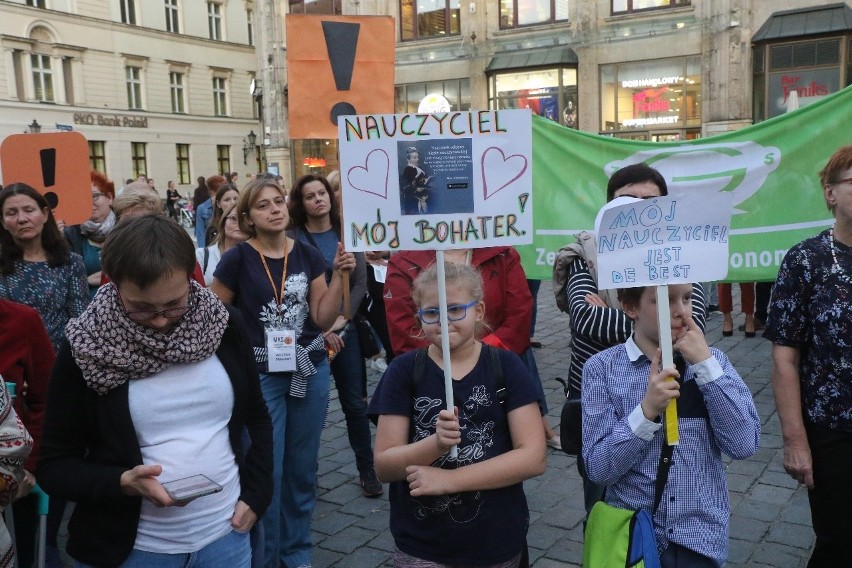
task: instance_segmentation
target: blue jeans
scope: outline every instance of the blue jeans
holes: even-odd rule
[[[326,358],[316,365],[316,373],[308,378],[306,396],[302,398],[290,397],[289,392],[291,380],[289,374],[260,375],[261,388],[271,418],[273,430],[274,489],[272,501],[263,518],[265,537],[265,566],[269,568],[309,566],[311,562],[311,519],[316,499],[318,453],[329,397],[329,365]]]
[[[371,432],[366,412],[367,406],[365,399],[366,393],[362,374],[363,360],[356,330],[355,325],[351,323],[346,326],[343,337],[344,347],[336,356],[331,364],[331,371],[345,418],[349,443],[355,455],[357,468],[360,472],[373,469],[373,453],[371,443]]]
[[[134,549],[126,560],[121,564],[121,568],[250,568],[251,562],[251,553],[248,533],[241,533],[233,530],[224,536],[193,553],[181,553],[175,554],[147,552]],[[89,565],[74,561],[74,568],[94,568]]]

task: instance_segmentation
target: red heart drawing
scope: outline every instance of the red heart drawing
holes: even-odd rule
[[[383,149],[376,149],[367,154],[364,167],[356,166],[349,169],[347,173],[347,178],[350,185],[355,189],[359,191],[371,194],[387,199],[389,171],[390,160],[388,155]],[[381,193],[375,187],[383,175],[384,179],[383,188]]]
[[[520,154],[514,154],[507,157],[500,147],[489,147],[483,153],[481,159],[481,167],[483,183],[483,194],[485,200],[512,184],[524,174],[528,166],[528,161],[526,157]]]

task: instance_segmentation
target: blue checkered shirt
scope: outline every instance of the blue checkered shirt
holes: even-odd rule
[[[680,443],[675,448],[668,480],[653,523],[660,552],[673,542],[713,559],[721,566],[727,558],[729,509],[726,474],[721,451],[737,460],[746,458],[758,451],[760,422],[749,390],[724,353],[711,347],[712,358],[688,367],[683,381],[696,381],[709,417],[679,417]],[[639,406],[647,388],[651,363],[630,337],[626,343],[608,349],[590,358],[584,367],[582,393],[583,421],[583,456],[590,481],[607,486],[605,500],[610,505],[627,509],[645,509],[652,512],[657,472],[663,438],[662,424],[646,420]]]

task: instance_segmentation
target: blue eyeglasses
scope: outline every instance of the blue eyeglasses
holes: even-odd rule
[[[468,303],[451,305],[447,306],[447,316],[449,321],[458,321],[463,320],[466,316],[467,309],[476,305],[480,300],[473,300]],[[423,324],[435,324],[440,322],[440,308],[427,308],[425,309],[420,309],[416,312]]]

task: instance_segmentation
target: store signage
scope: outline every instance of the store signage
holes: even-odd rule
[[[769,103],[768,116],[772,117],[784,114],[787,110],[787,103],[791,93],[796,92],[798,96],[798,105],[804,106],[815,102],[840,89],[840,71],[838,67],[810,69],[770,73],[769,78]]]
[[[121,115],[111,115],[88,113],[74,113],[74,124],[137,128],[148,128],[148,118],[144,117]]]
[[[683,83],[685,79],[681,76],[671,76],[667,77],[649,78],[630,80],[623,80],[621,84],[623,88],[637,88],[650,87],[654,88],[663,85],[675,85]]]

